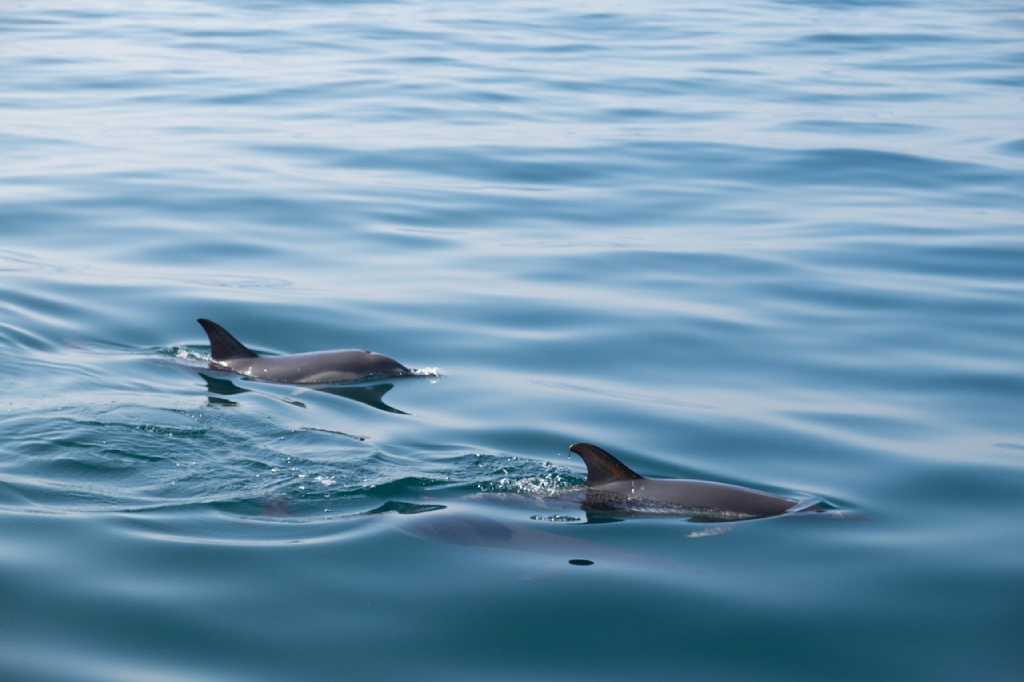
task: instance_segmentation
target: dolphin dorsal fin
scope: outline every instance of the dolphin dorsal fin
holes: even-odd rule
[[[586,484],[590,486],[596,486],[622,480],[639,480],[644,478],[623,464],[608,452],[594,445],[585,443],[576,443],[570,447],[570,451],[575,453],[581,457],[587,467],[588,473]]]
[[[243,345],[221,326],[207,319],[201,318],[197,320],[208,335],[211,347],[211,355],[214,361],[221,361],[239,358],[259,357],[258,355]]]

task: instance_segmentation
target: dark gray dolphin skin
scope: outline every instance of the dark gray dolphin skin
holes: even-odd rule
[[[570,451],[580,456],[586,465],[588,472],[586,483],[586,506],[591,509],[612,511],[669,512],[676,510],[695,516],[724,520],[754,518],[778,515],[797,507],[796,501],[736,485],[689,479],[647,479],[634,472],[606,451],[592,444],[576,443],[570,447]]]
[[[207,319],[199,318],[198,322],[206,332],[210,340],[212,360],[211,367],[233,371],[251,377],[274,382],[322,384],[355,381],[371,377],[392,377],[411,374],[409,369],[388,356],[367,351],[350,349],[313,352],[270,357],[261,357],[243,345],[222,327]]]

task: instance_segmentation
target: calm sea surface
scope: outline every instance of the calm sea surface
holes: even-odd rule
[[[104,1],[5,2],[0,11],[0,678],[7,680],[883,680],[1019,680],[1024,661],[1024,7],[1020,2],[883,1],[387,2]],[[578,440],[598,443],[650,477],[706,478],[826,503],[854,518],[791,517],[713,526],[679,517],[593,515],[572,501],[585,469],[567,447]],[[208,369],[209,343],[194,318],[210,317],[264,355],[352,347],[390,354],[423,376],[325,390],[260,382]]]

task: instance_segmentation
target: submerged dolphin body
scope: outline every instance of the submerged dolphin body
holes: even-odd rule
[[[479,547],[558,557],[575,566],[589,566],[597,561],[632,565],[662,570],[691,572],[690,569],[650,557],[556,533],[547,532],[525,524],[509,524],[480,512],[459,506],[452,508],[439,504],[417,504],[392,501],[363,514],[370,515],[395,513],[400,520],[395,526],[401,533],[422,539],[465,547]]]
[[[587,467],[585,508],[599,511],[627,511],[657,513],[684,513],[696,517],[718,520],[735,520],[779,515],[799,507],[797,501],[739,486],[707,481],[683,479],[646,479],[633,471],[603,449],[587,443],[575,443],[569,450],[580,456]]]
[[[209,336],[213,368],[226,369],[255,378],[276,382],[317,384],[355,381],[371,377],[391,377],[408,375],[412,371],[388,356],[363,350],[339,350],[312,352],[272,357],[261,357],[243,345],[221,326],[207,319],[201,318],[197,320]]]

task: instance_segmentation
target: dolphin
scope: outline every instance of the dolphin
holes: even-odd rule
[[[587,468],[585,508],[597,511],[620,511],[646,513],[680,513],[702,518],[721,520],[736,520],[779,515],[801,507],[797,501],[736,485],[690,479],[647,479],[634,472],[609,453],[593,444],[577,443],[570,446],[570,451],[580,456]]]
[[[374,377],[392,377],[409,375],[412,371],[389,356],[362,350],[339,350],[311,352],[271,357],[261,357],[243,345],[221,326],[207,319],[199,318],[198,322],[206,332],[210,340],[212,361],[210,366],[215,369],[225,369],[251,377],[275,382],[313,384],[348,382]]]
[[[477,512],[465,509],[460,505],[449,509],[447,505],[410,503],[391,501],[362,514],[369,515],[396,513],[400,520],[395,527],[404,534],[426,540],[466,547],[482,547],[558,557],[575,566],[592,566],[596,560],[635,565],[664,570],[691,572],[690,569],[650,557],[555,533],[551,533],[523,524],[511,525]]]

